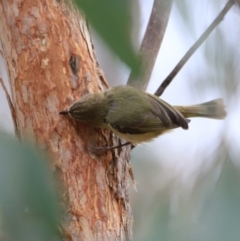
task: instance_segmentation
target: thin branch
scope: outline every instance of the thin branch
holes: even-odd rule
[[[235,1],[239,6],[240,8],[240,0],[235,0]]]
[[[10,110],[14,126],[14,130],[17,137],[20,137],[18,128],[16,116],[14,107],[12,103],[11,98],[6,87],[2,78],[0,76],[0,82],[5,93],[6,97]]]
[[[153,68],[158,54],[165,32],[169,17],[172,5],[173,0],[154,0],[153,6],[150,18],[147,27],[142,43],[138,56],[142,61],[142,68],[140,76],[135,76],[132,71],[130,75],[127,84],[141,89],[145,90],[147,86],[150,79]]]
[[[223,19],[226,14],[233,5],[234,4],[234,0],[229,0],[223,9],[215,19],[212,23],[205,31],[200,37],[194,44],[187,52],[180,61],[175,67],[172,71],[162,83],[159,87],[155,93],[156,96],[161,96],[164,91],[169,84],[171,83],[174,78],[186,63],[189,59],[200,46]]]

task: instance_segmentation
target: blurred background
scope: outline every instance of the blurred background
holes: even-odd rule
[[[137,193],[132,187],[131,199],[134,216],[134,240],[169,240],[188,241],[213,240],[240,240],[240,178],[239,174],[240,156],[240,88],[238,77],[240,73],[240,8],[235,4],[223,20],[206,41],[190,59],[161,97],[161,98],[173,105],[188,105],[206,101],[220,97],[224,99],[228,115],[226,119],[222,121],[196,118],[191,121],[189,130],[178,129],[169,134],[164,135],[150,143],[138,146],[131,152],[131,162],[137,184]],[[173,6],[166,32],[151,78],[147,91],[153,93],[190,47],[211,23],[227,2],[226,0],[211,1],[203,0],[188,1],[184,0],[176,0]],[[108,48],[92,28],[94,45],[99,63],[104,72],[107,79],[111,86],[126,84],[130,71]],[[137,51],[138,50],[150,16],[153,0],[132,0],[132,7],[133,23],[132,40]],[[9,110],[4,93],[0,87],[0,129],[6,132],[13,133],[13,127]],[[3,78],[6,79],[6,72],[2,69]],[[0,55],[0,67],[3,68],[2,60]]]

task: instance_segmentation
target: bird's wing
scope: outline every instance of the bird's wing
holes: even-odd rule
[[[122,105],[114,105],[114,111],[108,112],[105,119],[106,123],[112,128],[116,129],[118,132],[126,134],[143,134],[153,132],[163,132],[180,126],[185,129],[187,129],[189,120],[185,119],[178,111],[173,109],[170,105],[157,98],[155,98],[150,95],[146,95],[147,101],[149,101],[148,108],[142,106],[137,108],[135,103],[135,109],[129,106],[129,108],[125,107],[123,112]],[[118,114],[116,118],[116,113],[121,113],[121,115]],[[131,118],[128,117],[132,114]],[[131,102],[128,103],[131,105]]]
[[[147,95],[147,96],[152,108],[152,110],[155,116],[157,116],[162,122],[164,124],[167,126],[172,126],[172,125],[176,126],[181,127],[184,129],[188,129],[188,126],[189,120],[184,117],[180,112],[171,106],[171,105],[155,96],[150,94]]]
[[[166,128],[161,122],[160,120],[156,118],[153,114],[149,114],[151,115],[146,115],[142,118],[139,118],[135,120],[130,123],[124,119],[121,119],[117,121],[108,123],[112,128],[117,130],[118,132],[126,134],[144,134],[146,133],[158,131],[165,130]]]

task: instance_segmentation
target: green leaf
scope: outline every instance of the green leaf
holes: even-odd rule
[[[58,235],[57,232],[57,228],[59,213],[59,201],[57,197],[56,187],[54,187],[54,179],[47,164],[46,158],[31,147],[21,143],[14,139],[4,134],[0,133],[0,210],[1,218],[3,222],[2,226],[7,240],[22,241],[56,240]]]
[[[114,51],[122,61],[130,67],[134,72],[138,73],[139,69],[139,63],[133,49],[131,42],[131,37],[130,33],[131,29],[131,19],[130,10],[131,8],[129,0],[123,0],[119,1],[113,0],[101,0],[97,1],[87,0],[75,0],[77,6],[83,10],[87,18],[91,24],[98,33],[105,41],[112,51]]]

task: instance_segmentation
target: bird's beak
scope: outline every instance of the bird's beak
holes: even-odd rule
[[[58,113],[62,115],[66,115],[70,112],[67,110],[63,110],[65,111],[61,111]]]

